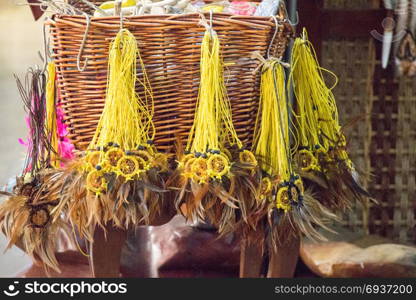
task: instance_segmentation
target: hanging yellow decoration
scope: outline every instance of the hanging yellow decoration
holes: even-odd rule
[[[201,46],[201,58],[200,67],[201,77],[198,98],[194,120],[185,151],[186,153],[179,162],[179,166],[184,169],[183,176],[190,179],[196,183],[203,184],[207,183],[211,180],[220,180],[224,177],[230,177],[231,164],[230,157],[225,151],[227,147],[234,147],[239,149],[239,159],[242,163],[246,163],[255,167],[257,162],[253,154],[249,151],[244,149],[242,144],[237,135],[232,121],[231,108],[223,78],[223,64],[220,53],[220,42],[216,32],[212,28],[208,28],[204,35]]]
[[[56,113],[55,90],[55,76],[56,72],[55,67],[55,63],[52,61],[48,63],[47,68],[48,79],[46,85],[46,106],[45,133],[49,140],[50,146],[51,147],[49,155],[50,155],[50,163],[53,168],[58,168],[60,164],[58,152],[58,143],[57,118]]]
[[[178,168],[171,178],[172,184],[180,189],[176,202],[178,208],[186,203],[186,217],[193,220],[206,219],[219,228],[219,232],[225,232],[232,229],[241,219],[247,220],[247,213],[255,206],[255,186],[254,171],[257,166],[257,160],[251,151],[245,149],[236,132],[232,118],[231,104],[227,94],[223,71],[224,65],[220,51],[221,46],[217,32],[207,24],[205,17],[201,14],[201,22],[206,28],[201,44],[200,73],[200,82],[193,125],[190,131],[185,149],[181,149],[181,143],[178,144]],[[213,21],[211,13],[211,26]]]
[[[320,198],[332,205],[343,207],[347,207],[352,199],[363,200],[363,196],[368,197],[368,192],[363,189],[358,181],[358,175],[346,150],[346,139],[339,123],[338,112],[334,95],[332,91],[338,81],[335,74],[321,67],[318,63],[316,55],[312,45],[308,39],[306,30],[304,29],[301,37],[295,40],[291,59],[292,71],[290,77],[296,98],[296,114],[297,138],[299,143],[295,159],[299,171],[322,187]],[[327,73],[335,78],[335,83],[331,88],[326,85],[323,73]]]
[[[155,131],[154,125],[152,120],[154,109],[152,93],[143,62],[140,56],[135,37],[126,29],[121,29],[110,46],[109,55],[109,73],[105,105],[94,136],[87,151],[84,168],[88,170],[87,185],[90,190],[98,194],[106,190],[105,178],[104,173],[114,173],[128,181],[137,178],[144,172],[150,169],[156,152],[153,142]],[[144,86],[144,96],[140,97],[135,90],[137,74],[136,67],[136,59],[138,59],[143,75],[143,79],[138,81]],[[145,159],[140,156],[144,154]]]
[[[103,111],[99,120],[96,131],[84,155],[63,168],[56,171],[53,177],[61,186],[60,201],[54,212],[55,217],[65,212],[70,222],[77,228],[82,236],[92,240],[94,226],[112,223],[115,227],[125,228],[134,225],[152,222],[161,209],[160,205],[169,209],[168,203],[162,201],[163,193],[166,189],[165,182],[169,168],[168,155],[158,152],[154,144],[155,128],[153,121],[154,107],[152,91],[138,47],[138,41],[128,29],[121,29],[110,44],[108,59],[108,75],[106,95]]]
[[[292,166],[292,151],[290,145],[290,115],[291,107],[287,100],[285,71],[281,61],[274,59],[270,59],[263,62],[261,80],[259,109],[256,124],[253,147],[254,152],[260,160],[260,166],[263,173],[263,177],[260,187],[259,198],[274,201],[274,207],[283,211],[288,212],[293,204],[301,204],[303,197],[303,191],[302,182],[297,174],[294,173]],[[275,197],[271,197],[274,193]]]
[[[326,72],[337,78],[333,73],[320,67],[317,61],[315,52],[311,44],[308,40],[306,30],[303,30],[303,37],[295,39],[292,58],[292,80],[297,101],[297,117],[300,147],[297,156],[297,160],[298,164],[303,171],[319,170],[324,172],[325,163],[330,163],[334,160],[340,160],[345,161],[347,165],[351,165],[348,155],[345,149],[346,145],[344,136],[342,132],[338,117],[338,112],[334,96],[332,90],[333,87],[327,87],[322,72]]]
[[[304,190],[303,180],[295,170],[293,158],[299,143],[297,129],[292,121],[294,112],[287,96],[288,92],[286,83],[285,68],[291,66],[275,58],[271,57],[266,60],[258,54],[256,54],[262,65],[259,107],[254,136],[253,150],[258,159],[260,167],[259,177],[260,185],[257,191],[257,197],[260,201],[258,207],[260,217],[253,223],[257,226],[266,226],[265,235],[260,237],[269,242],[275,247],[284,243],[293,236],[298,237],[303,234],[312,239],[319,240],[323,237],[314,227],[325,227],[324,222],[335,217],[335,216]]]

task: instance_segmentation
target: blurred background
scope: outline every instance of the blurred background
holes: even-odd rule
[[[0,3],[0,62],[0,131],[2,134],[0,144],[0,183],[2,186],[7,184],[8,180],[20,173],[25,155],[25,148],[18,143],[18,138],[25,138],[27,133],[24,117],[24,112],[22,103],[18,92],[13,74],[16,74],[19,78],[23,79],[27,69],[37,64],[42,65],[41,61],[38,55],[38,50],[42,50],[42,21],[34,22],[30,9],[25,5],[16,5],[20,3],[26,3],[22,0],[2,0]],[[7,243],[5,237],[1,233],[0,238],[0,277],[7,276],[15,273],[25,265],[31,260],[24,253],[15,247],[3,254],[3,252]]]

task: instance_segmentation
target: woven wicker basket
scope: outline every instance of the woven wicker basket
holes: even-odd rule
[[[156,147],[160,150],[171,150],[178,137],[186,139],[192,125],[199,84],[200,45],[205,28],[199,24],[201,16],[197,14],[180,15],[140,16],[124,18],[123,26],[131,31],[137,38],[141,54],[152,86],[155,102]],[[77,149],[84,150],[88,145],[93,135],[104,104],[107,78],[107,59],[109,44],[120,28],[120,19],[116,17],[92,18],[81,60],[81,64],[88,58],[88,65],[84,72],[77,71],[77,58],[86,28],[86,18],[82,16],[55,16],[50,24],[52,44],[57,70],[57,80],[62,103],[69,129],[69,137]],[[270,54],[276,57],[283,56],[288,39],[293,33],[290,25],[283,21],[283,16],[278,17],[279,25],[276,29],[274,18],[260,17],[235,16],[227,14],[213,14],[213,26],[220,38],[223,58],[226,65],[225,78],[232,109],[234,123],[238,134],[242,141],[249,145],[253,132],[257,109],[259,90],[259,74],[254,72],[259,62],[251,57],[253,52],[258,51],[264,56],[270,47]]]

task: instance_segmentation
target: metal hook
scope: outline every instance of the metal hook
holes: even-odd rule
[[[78,71],[82,72],[86,69],[88,62],[88,58],[86,58],[84,64],[82,68],[81,68],[80,64],[81,56],[82,56],[86,41],[90,25],[90,18],[88,14],[84,13],[83,14],[85,15],[86,19],[86,28],[81,45],[79,51],[77,58],[77,65]]]
[[[299,23],[299,15],[297,9],[296,12],[296,20],[294,23],[291,19],[291,16],[290,16],[286,5],[283,5],[284,11],[285,11],[285,15],[287,18],[287,20],[292,27],[294,27],[298,25]]]
[[[299,23],[299,14],[297,10],[296,12],[296,21],[297,22],[293,23],[292,22],[290,19],[290,24],[293,26],[297,26]]]
[[[293,22],[292,21],[288,16],[288,19],[287,19],[289,23],[292,27],[296,27],[299,23],[299,14],[297,10],[296,12],[296,20],[297,21]]]

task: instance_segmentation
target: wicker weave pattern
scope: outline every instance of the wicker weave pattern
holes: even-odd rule
[[[196,14],[170,16],[143,16],[127,18],[123,23],[137,38],[142,57],[152,86],[155,102],[156,144],[160,150],[170,150],[178,137],[186,139],[192,125],[199,84],[200,43],[205,29],[200,23],[200,16]],[[77,57],[85,30],[86,20],[83,16],[56,16],[51,27],[52,44],[57,70],[58,82],[63,108],[66,114],[71,139],[77,148],[82,150],[87,147],[94,133],[104,103],[107,75],[107,59],[109,44],[119,30],[119,17],[110,17],[93,19],[90,27],[81,62],[88,58],[88,66],[84,72],[79,72],[76,67]],[[215,14],[213,18],[214,28],[217,32],[221,41],[223,58],[226,66],[225,79],[232,107],[233,119],[239,136],[246,144],[250,142],[256,117],[259,80],[259,74],[252,73],[260,62],[250,57],[255,50],[265,55],[275,32],[277,33],[270,54],[279,57],[284,53],[287,39],[292,32],[287,24],[280,26],[275,31],[275,23],[272,18],[233,16],[226,14]],[[140,77],[141,70],[137,70]],[[139,94],[143,91],[137,90]]]

